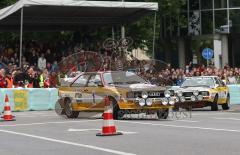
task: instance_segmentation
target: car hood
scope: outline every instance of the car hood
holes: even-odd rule
[[[211,89],[207,87],[186,87],[184,88],[180,87],[176,89],[173,90],[177,91],[188,92],[196,91],[194,90],[201,91],[208,91]]]
[[[165,91],[166,89],[165,87],[157,86],[158,85],[146,84],[130,84],[128,85],[115,85],[116,87],[128,89],[130,91]]]

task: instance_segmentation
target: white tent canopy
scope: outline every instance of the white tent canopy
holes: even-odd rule
[[[140,17],[149,12],[156,11],[158,10],[158,3],[142,2],[123,2],[101,1],[94,1],[72,0],[19,0],[18,2],[12,5],[7,7],[0,10],[0,30],[19,30],[21,17],[21,11],[23,8],[23,24],[25,30],[56,30],[77,29],[81,25],[113,25],[127,23],[132,22],[136,20]]]

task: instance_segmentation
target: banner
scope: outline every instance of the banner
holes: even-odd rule
[[[14,90],[14,110],[17,111],[21,111],[28,110],[28,90]]]

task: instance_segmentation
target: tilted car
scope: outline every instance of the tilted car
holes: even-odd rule
[[[184,103],[190,103],[186,105],[191,105],[192,108],[202,108],[207,106],[211,106],[211,110],[213,111],[217,111],[218,109],[218,105],[221,105],[223,110],[228,110],[229,108],[230,96],[228,88],[225,84],[219,77],[215,76],[200,76],[198,77],[187,77],[183,82],[180,87],[173,87],[172,89],[178,97],[178,101],[179,101],[176,105],[177,107]]]
[[[113,115],[114,119],[118,119],[122,117],[127,113],[135,114],[144,113],[148,114],[151,113],[157,113],[158,118],[166,119],[168,115],[169,108],[174,106],[175,100],[170,91],[167,91],[165,87],[160,87],[149,83],[139,76],[134,73],[130,72],[120,71],[108,71],[106,72],[86,72],[76,76],[68,85],[64,84],[65,85],[59,87],[59,103],[64,110],[65,115],[70,118],[75,118],[79,116],[79,112],[96,112],[104,110],[104,98],[108,96],[113,106]]]

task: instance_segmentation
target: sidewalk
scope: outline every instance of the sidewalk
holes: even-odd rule
[[[227,111],[232,112],[240,112],[240,104],[236,104],[238,105],[230,105],[230,109]]]

